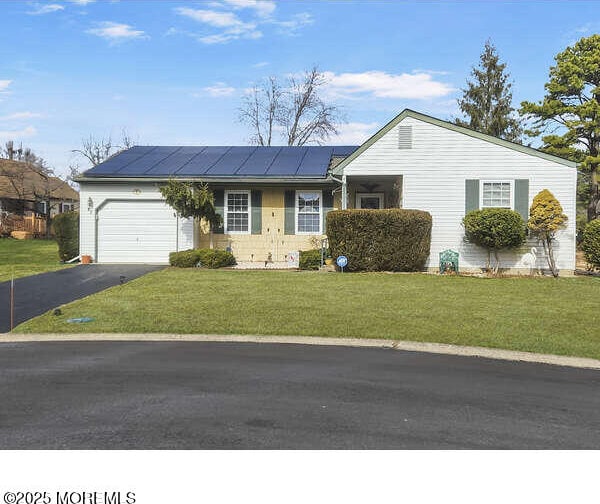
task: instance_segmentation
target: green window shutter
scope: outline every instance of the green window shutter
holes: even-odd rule
[[[284,194],[284,205],[285,209],[284,228],[284,234],[289,235],[295,235],[295,202],[296,198],[294,190],[286,190]]]
[[[514,182],[514,210],[519,213],[522,217],[525,223],[527,223],[529,216],[529,179],[516,179]]]
[[[251,234],[262,234],[262,191],[258,190],[251,190]]]
[[[214,196],[214,200],[216,212],[224,219],[224,190],[216,190],[213,192]],[[217,234],[224,234],[224,221],[221,226],[212,230]]]
[[[322,231],[324,235],[326,232],[326,217],[327,213],[333,209],[333,195],[330,189],[325,189],[322,193],[322,200],[323,198],[322,204],[323,208],[322,217]]]
[[[479,179],[465,179],[465,214],[471,211],[479,209]]]

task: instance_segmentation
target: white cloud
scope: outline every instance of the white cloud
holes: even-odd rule
[[[218,2],[209,2],[204,4],[204,8],[178,7],[173,10],[180,15],[187,17],[206,26],[221,30],[215,33],[192,34],[177,30],[169,30],[167,34],[172,34],[176,31],[191,36],[202,43],[209,44],[225,43],[237,39],[257,39],[264,36],[259,27],[268,25],[277,26],[279,34],[294,35],[300,28],[314,22],[313,17],[308,13],[299,13],[286,20],[279,20],[273,16],[277,6],[275,2],[270,0],[222,0]],[[246,19],[241,18],[243,9]]]
[[[32,126],[28,126],[20,130],[0,131],[0,138],[6,138],[10,139],[23,138],[34,136],[37,134],[37,130]]]
[[[208,95],[212,97],[224,97],[232,95],[236,90],[234,87],[229,86],[225,83],[221,82],[216,82],[213,86],[209,86],[202,88],[203,92]],[[198,93],[193,96],[198,96]]]
[[[88,33],[104,38],[112,42],[117,42],[135,39],[148,38],[144,31],[140,30],[136,30],[130,25],[122,23],[110,22],[100,22],[97,28],[87,30]]]
[[[289,35],[295,35],[299,29],[303,27],[314,23],[314,19],[312,15],[308,13],[300,13],[293,16],[287,20],[282,20],[270,19],[268,22],[279,27],[280,28],[280,32]]]
[[[255,68],[260,68],[265,67],[269,65],[269,62],[263,61],[256,63],[251,66]]]
[[[274,1],[268,0],[223,0],[224,3],[236,9],[243,9],[248,8],[254,10],[259,16],[264,17],[270,16],[276,9],[276,5]]]
[[[42,115],[38,113],[28,112],[30,111],[27,111],[23,112],[19,112],[11,114],[4,116],[0,116],[0,121],[18,120],[22,120],[36,118],[41,117]]]
[[[7,90],[12,81],[10,80],[0,80],[0,93],[7,92]]]
[[[339,131],[338,136],[333,136],[330,143],[333,143],[342,145],[360,145],[363,143],[378,130],[379,124],[375,122],[367,123],[355,122],[343,123],[338,129]]]
[[[93,3],[97,0],[66,0],[68,1],[75,4],[85,6],[91,3]]]
[[[175,9],[178,14],[188,17],[200,23],[216,28],[222,28],[223,32],[207,35],[192,35],[199,41],[206,44],[213,44],[224,43],[241,38],[250,39],[254,39],[262,37],[262,33],[256,29],[257,23],[245,22],[238,18],[233,12],[229,12],[201,9],[194,9],[186,7],[180,7]]]
[[[333,72],[323,72],[327,82],[326,87],[328,94],[340,98],[350,98],[358,95],[362,96],[369,95],[376,98],[409,99],[431,99],[445,96],[455,91],[449,84],[434,80],[431,73],[424,72],[395,74],[379,71],[369,71],[360,73],[345,73],[337,74]]]
[[[41,15],[55,12],[64,10],[65,7],[59,4],[35,4],[34,10],[26,12],[30,15]]]

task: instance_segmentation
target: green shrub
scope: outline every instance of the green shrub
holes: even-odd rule
[[[229,252],[223,250],[209,249],[190,249],[183,251],[169,253],[169,261],[171,266],[186,268],[200,266],[212,269],[236,265],[235,257]]]
[[[590,264],[600,269],[600,219],[596,219],[589,222],[586,226],[583,233],[582,249],[586,259]]]
[[[183,268],[195,267],[200,261],[198,254],[198,250],[192,249],[178,252],[171,252],[169,255],[169,262],[171,266]]]
[[[425,211],[397,209],[387,209],[383,210],[350,210],[330,211],[327,215],[327,231],[331,256],[335,258],[344,254],[348,259],[347,271],[418,271],[424,268],[430,252],[431,230],[432,222],[431,215]]]
[[[197,251],[200,262],[200,266],[212,269],[236,265],[236,261],[232,253],[227,251],[214,249],[200,249]]]
[[[312,250],[300,251],[299,260],[299,268],[303,270],[318,270],[321,265],[321,249],[310,249]]]
[[[55,216],[52,220],[52,226],[55,237],[58,244],[58,253],[61,261],[67,261],[79,255],[79,213],[71,211],[62,213]]]
[[[490,254],[493,252],[496,258],[496,264],[493,271],[497,272],[499,267],[498,250],[516,248],[523,244],[526,238],[525,231],[525,224],[520,214],[510,209],[498,208],[489,208],[487,209],[470,211],[463,219],[463,225],[465,229],[465,239],[469,242],[486,249],[488,252],[488,269],[490,266]]]

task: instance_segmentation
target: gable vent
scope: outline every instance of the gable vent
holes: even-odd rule
[[[412,149],[412,126],[398,126],[398,149]]]

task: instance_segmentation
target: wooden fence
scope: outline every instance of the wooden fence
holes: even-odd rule
[[[36,216],[35,214],[20,216],[12,214],[7,215],[3,215],[0,224],[0,232],[4,235],[8,235],[13,231],[23,231],[31,233],[35,236],[44,236],[46,233],[46,222],[45,218]]]

